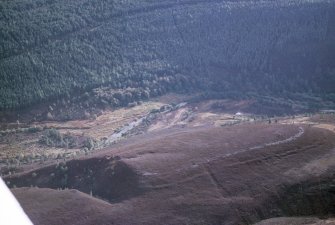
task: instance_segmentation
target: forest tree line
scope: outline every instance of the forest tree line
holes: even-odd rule
[[[335,101],[335,25],[335,3],[330,1],[309,2],[305,1],[288,2],[258,1],[170,1],[164,0],[152,2],[114,1],[88,1],[13,0],[0,2],[0,110],[9,110],[27,106],[48,100],[70,96],[74,93],[94,93],[106,102],[123,105],[118,98],[106,95],[106,93],[135,88],[142,99],[172,91],[204,90],[213,92],[232,93],[243,97],[249,93],[268,94],[276,96],[290,96],[290,93],[301,93],[318,96],[330,101]],[[105,90],[99,94],[91,90],[97,89]]]

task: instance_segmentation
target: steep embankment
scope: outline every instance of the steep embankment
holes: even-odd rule
[[[22,175],[10,180],[10,184],[20,187],[36,186],[41,187],[57,189],[71,188],[105,199],[111,202],[116,202],[136,196],[143,192],[143,191],[139,184],[139,178],[135,171],[126,164],[117,158],[108,157],[106,158],[95,158],[83,160],[75,160],[65,163],[61,163],[30,172],[25,175]]]
[[[325,98],[333,99],[334,85],[334,38],[335,6],[333,1],[222,1],[183,0],[137,1],[139,2],[113,0],[92,2],[88,0],[69,1],[59,0],[55,1],[43,0],[34,1],[26,0],[16,0],[0,2],[0,109],[15,108],[39,102],[58,96],[66,96],[76,91],[83,92],[99,86],[107,86],[114,90],[125,88],[133,88],[131,95],[119,94],[107,99],[101,96],[102,103],[108,105],[121,105],[125,102],[135,101],[164,93],[173,90],[185,91],[195,87],[221,92],[220,96],[235,96],[244,95],[248,92],[280,94],[285,88],[285,95],[291,92],[306,92],[323,93]],[[92,106],[97,103],[88,103],[85,107]]]
[[[68,196],[71,192],[41,190],[38,203],[34,203],[34,196],[39,192],[38,188],[30,190],[20,188],[13,190],[36,225],[46,221],[50,224],[60,224],[52,218],[63,218],[64,224],[72,224],[77,221],[76,216],[80,212],[89,219],[86,223],[83,219],[82,224],[88,224],[92,221],[103,224],[108,217],[108,224],[158,224],[163,221],[168,224],[249,224],[269,218],[281,216],[330,216],[335,213],[333,202],[335,201],[334,188],[334,151],[335,143],[334,133],[321,129],[306,127],[303,135],[286,143],[278,141],[287,139],[299,133],[299,127],[283,125],[243,125],[225,128],[205,128],[189,130],[172,130],[168,133],[148,136],[144,135],[125,145],[102,152],[90,159],[68,162],[68,184],[72,185],[81,180],[81,185],[85,185],[82,169],[90,166],[90,162],[95,161],[101,162],[92,169],[98,179],[105,177],[104,190],[111,190],[119,185],[118,194],[128,193],[128,189],[118,183],[126,181],[133,176],[139,180],[127,186],[141,190],[137,195],[129,196],[122,201],[101,208],[99,203],[92,203],[93,210],[87,215],[86,208],[77,208],[78,204],[89,197],[76,200],[77,194],[72,196],[65,204],[61,201],[54,201],[51,199],[62,199],[61,195]],[[23,186],[31,184],[43,187],[54,187],[49,174],[51,166],[27,173],[5,178],[13,185]],[[115,175],[122,174],[123,179],[113,179],[112,170],[107,166],[115,159],[124,166],[115,171]],[[255,149],[252,147],[276,141],[278,144]],[[111,158],[107,155],[120,155],[121,159]],[[44,216],[52,211],[53,215],[49,220]],[[124,174],[120,171],[132,171]],[[100,197],[98,192],[92,194]]]

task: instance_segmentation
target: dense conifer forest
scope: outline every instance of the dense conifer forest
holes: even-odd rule
[[[330,102],[335,102],[335,2],[323,0],[317,1],[237,1],[166,0],[152,1],[100,0],[77,0],[73,1],[57,0],[14,0],[0,2],[0,110],[13,110],[49,100],[67,98],[79,93],[84,98],[90,96],[106,105],[122,105],[172,91],[181,92],[191,92],[199,89],[209,96],[244,98],[266,95],[289,98],[311,99],[317,97]]]

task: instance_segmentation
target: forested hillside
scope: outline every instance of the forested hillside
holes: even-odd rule
[[[218,93],[223,96],[240,96],[257,95],[289,96],[293,93],[305,96],[317,96],[335,102],[335,2],[323,0],[315,1],[251,1],[151,0],[143,1],[121,0],[77,0],[73,1],[61,0],[7,0],[0,3],[0,109],[5,110],[23,107],[48,100],[71,95],[75,93],[84,93],[98,87],[114,94],[112,98],[106,99],[106,104],[114,104],[128,98],[143,99],[172,91],[185,91],[200,90]],[[127,96],[119,96],[121,88],[129,90]]]

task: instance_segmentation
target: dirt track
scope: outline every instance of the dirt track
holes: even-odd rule
[[[79,185],[85,185],[85,181],[79,182],[80,173],[76,175],[75,171],[79,172],[83,170],[80,165],[90,167],[94,173],[102,173],[101,178],[105,177],[104,189],[114,190],[113,184],[117,186],[120,180],[132,180],[126,176],[136,174],[138,182],[128,183],[127,189],[120,185],[119,190],[110,195],[99,196],[115,203],[104,203],[107,207],[100,207],[100,202],[84,195],[66,203],[51,201],[58,195],[70,195],[71,191],[54,191],[46,189],[15,189],[14,191],[28,213],[36,224],[45,224],[45,215],[49,213],[53,214],[48,220],[48,224],[58,224],[62,213],[67,212],[62,218],[62,224],[76,224],[75,215],[86,214],[86,208],[78,208],[81,202],[90,201],[93,207],[86,220],[81,220],[77,224],[90,224],[94,221],[99,224],[163,224],[201,224],[250,224],[268,218],[279,216],[328,215],[335,212],[333,183],[335,167],[334,147],[335,143],[335,134],[324,129],[304,127],[305,133],[295,140],[252,150],[250,147],[283,140],[293,136],[299,132],[299,127],[291,125],[240,125],[226,128],[205,128],[189,130],[170,130],[163,133],[139,136],[120,147],[107,150],[91,158],[67,163],[71,188],[84,189]],[[32,173],[19,175],[20,185],[24,186],[24,181],[40,187],[52,187],[45,168],[36,172],[36,177],[32,179]],[[114,170],[114,175],[109,177],[106,166],[117,159],[121,166]],[[86,161],[100,162],[95,171]],[[124,195],[128,190],[139,190],[136,195]],[[101,194],[98,189],[93,191],[93,196]],[[8,179],[15,185],[17,177]],[[41,196],[37,204],[34,199],[37,195]],[[62,211],[53,210],[61,207]],[[130,173],[124,173],[125,168]]]

